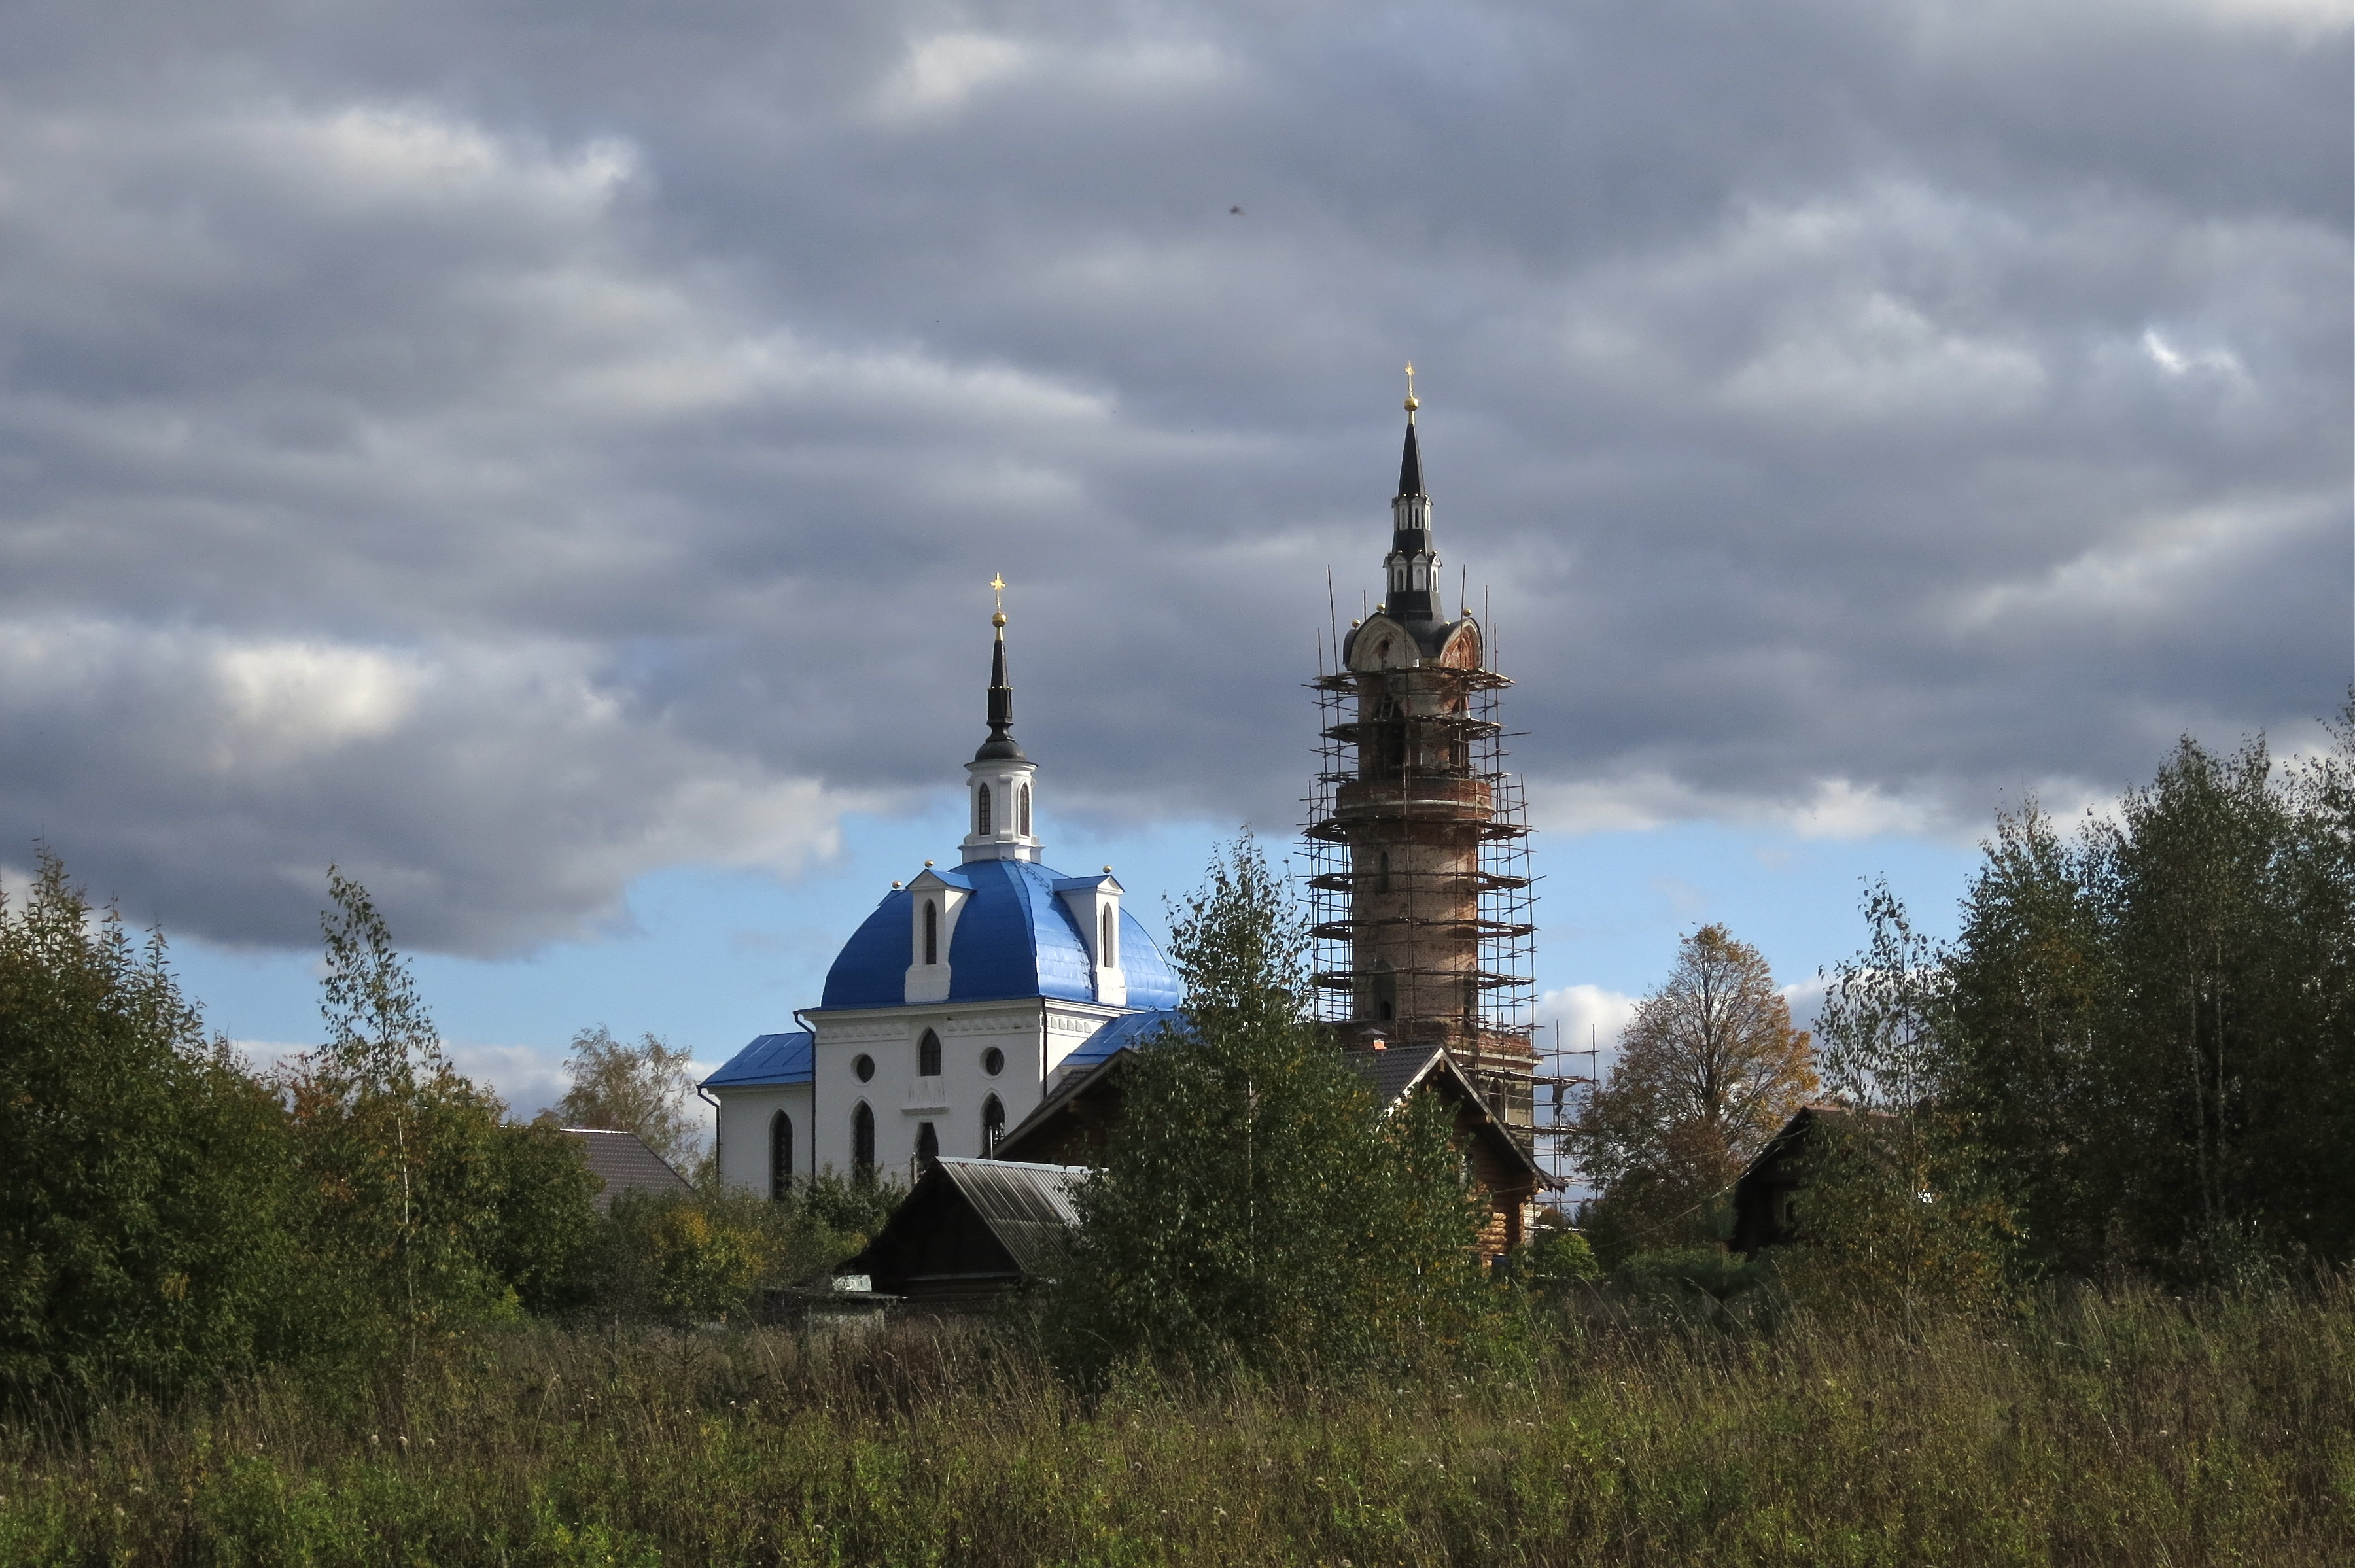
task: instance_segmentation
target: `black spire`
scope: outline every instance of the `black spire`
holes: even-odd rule
[[[1010,734],[1013,696],[1007,678],[1004,629],[1007,619],[1001,611],[992,618],[996,629],[987,708],[990,736],[976,752],[974,761],[1028,761],[1021,749]]]
[[[1411,412],[1404,438],[1398,494],[1401,496],[1426,496],[1423,481],[1415,425]]]
[[[1393,530],[1391,551],[1385,560],[1386,586],[1385,607],[1393,617],[1410,625],[1435,625],[1443,622],[1442,595],[1437,578],[1440,568],[1431,532],[1431,504],[1423,479],[1415,420],[1420,402],[1412,391],[1412,368],[1408,367],[1408,394],[1403,404],[1407,416],[1401,466],[1399,493],[1393,499]]]

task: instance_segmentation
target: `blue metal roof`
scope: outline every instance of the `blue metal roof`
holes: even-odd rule
[[[1152,1042],[1166,1027],[1183,1036],[1190,1036],[1191,1029],[1180,1008],[1165,1008],[1125,1015],[1107,1021],[1064,1058],[1057,1071],[1082,1070],[1104,1062],[1124,1047],[1143,1047]]]
[[[1078,884],[1033,861],[978,860],[936,876],[971,890],[971,896],[958,914],[947,955],[951,970],[951,1003],[1040,997],[1094,1003],[1093,966],[1082,934],[1056,892],[1057,883]],[[821,1006],[828,1009],[903,1006],[912,925],[912,891],[900,888],[887,894],[842,949],[826,977]],[[1173,1008],[1180,998],[1177,980],[1144,928],[1124,909],[1122,912],[1121,956],[1130,1008]]]
[[[703,1088],[810,1083],[814,1077],[814,1035],[807,1030],[759,1035],[703,1083]]]

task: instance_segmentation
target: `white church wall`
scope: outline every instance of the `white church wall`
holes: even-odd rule
[[[987,1096],[996,1094],[1010,1127],[1039,1103],[1045,1048],[1038,1005],[1027,1003],[1005,1008],[973,1007],[844,1015],[816,1015],[816,1135],[812,1143],[818,1166],[847,1174],[852,1168],[852,1128],[856,1107],[863,1102],[874,1115],[878,1172],[904,1179],[916,1150],[921,1124],[932,1122],[942,1155],[967,1157],[982,1155],[982,1112]],[[938,1033],[942,1047],[942,1073],[927,1078],[917,1073],[921,1038],[927,1028]],[[986,1071],[986,1055],[993,1048],[1003,1054],[996,1075]],[[855,1065],[863,1055],[872,1062],[872,1075],[862,1082]]]
[[[717,1153],[720,1176],[728,1182],[765,1196],[770,1190],[770,1134],[775,1114],[783,1110],[792,1121],[794,1135],[793,1163],[797,1177],[813,1173],[812,1147],[814,1095],[811,1084],[748,1087],[711,1092],[719,1104]]]

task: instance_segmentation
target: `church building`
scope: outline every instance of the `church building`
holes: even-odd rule
[[[1123,902],[1126,892],[1110,870],[1068,877],[1043,863],[1036,767],[1014,739],[1003,612],[996,614],[986,739],[965,769],[969,827],[954,868],[924,867],[888,892],[836,957],[817,1005],[794,1013],[802,1029],[759,1036],[701,1085],[719,1108],[718,1160],[724,1179],[778,1197],[795,1180],[822,1173],[911,1176],[920,1162],[939,1157],[990,1157],[1006,1129],[1028,1116],[1061,1073],[1103,1059],[1119,1040],[1176,1015],[1180,987],[1159,951]]]

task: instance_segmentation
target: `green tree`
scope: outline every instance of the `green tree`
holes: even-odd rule
[[[1195,1362],[1231,1355],[1249,1366],[1359,1366],[1461,1347],[1487,1324],[1494,1298],[1473,1253],[1479,1210],[1442,1108],[1423,1101],[1387,1117],[1309,1013],[1305,932],[1257,848],[1246,838],[1210,868],[1209,882],[1175,922],[1171,955],[1186,984],[1188,1029],[1146,1050],[1125,1083],[1123,1117],[1107,1142],[1104,1165],[1082,1189],[1071,1265],[1049,1306],[1049,1332],[1065,1366],[1085,1378],[1129,1358]]]
[[[2126,1266],[2219,1277],[2274,1257],[2355,1257],[2355,1224],[2337,1197],[2354,1170],[2343,1130],[2355,1115],[2355,851],[2350,851],[2350,779],[2355,769],[2355,707],[2330,753],[2277,770],[2261,741],[2223,757],[2187,738],[2148,786],[2127,793],[2114,821],[2093,820],[2069,843],[2034,809],[2004,820],[1968,895],[1954,965],[1948,1096],[2004,1173],[2037,1260],[2083,1273]]]
[[[513,1317],[528,1304],[553,1310],[586,1289],[579,1275],[592,1230],[591,1179],[560,1135],[505,1125],[499,1099],[455,1071],[383,919],[360,884],[330,869],[322,1008],[329,1040],[291,1065],[284,1078],[308,1207],[304,1241],[315,1260],[314,1319],[335,1326],[336,1348],[358,1356],[401,1349],[412,1359],[476,1323]]]
[[[171,1392],[286,1351],[292,1336],[282,1288],[293,1270],[280,1221],[287,1189],[288,1153],[277,1102],[218,1040],[206,1040],[197,1009],[178,992],[160,933],[138,951],[112,908],[98,915],[46,848],[32,885],[16,901],[0,897],[0,1391],[147,1389]]]
[[[1752,1157],[1817,1088],[1808,1033],[1793,1028],[1788,1008],[1762,954],[1713,923],[1683,939],[1673,971],[1659,989],[1638,1004],[1611,1073],[1582,1115],[1575,1145],[1582,1171],[1603,1192],[1590,1211],[1588,1228],[1604,1259],[1614,1264],[1638,1252],[1705,1243],[1716,1235],[1722,1194]]]
[[[593,1200],[600,1183],[588,1168],[580,1143],[548,1125],[507,1124],[496,1129],[491,1147],[493,1218],[485,1240],[485,1262],[523,1310],[535,1315],[562,1314],[588,1304],[595,1291],[599,1216]]]
[[[690,1075],[691,1052],[672,1047],[655,1034],[645,1033],[634,1045],[616,1040],[603,1024],[576,1032],[565,1068],[571,1083],[556,1110],[562,1125],[629,1131],[637,1135],[653,1151],[677,1168],[690,1166],[700,1144],[698,1121],[687,1111],[695,1085]]]
[[[1819,1118],[1804,1156],[1806,1184],[1797,1212],[1802,1255],[1785,1275],[1816,1294],[1876,1308],[1981,1307],[1998,1300],[2006,1284],[2015,1221],[1989,1172],[1976,1125],[1955,1093],[1954,959],[1915,930],[1903,905],[1883,884],[1876,884],[1864,901],[1871,938],[1864,951],[1833,968],[1817,1026],[1826,1073],[1849,1115]]]

